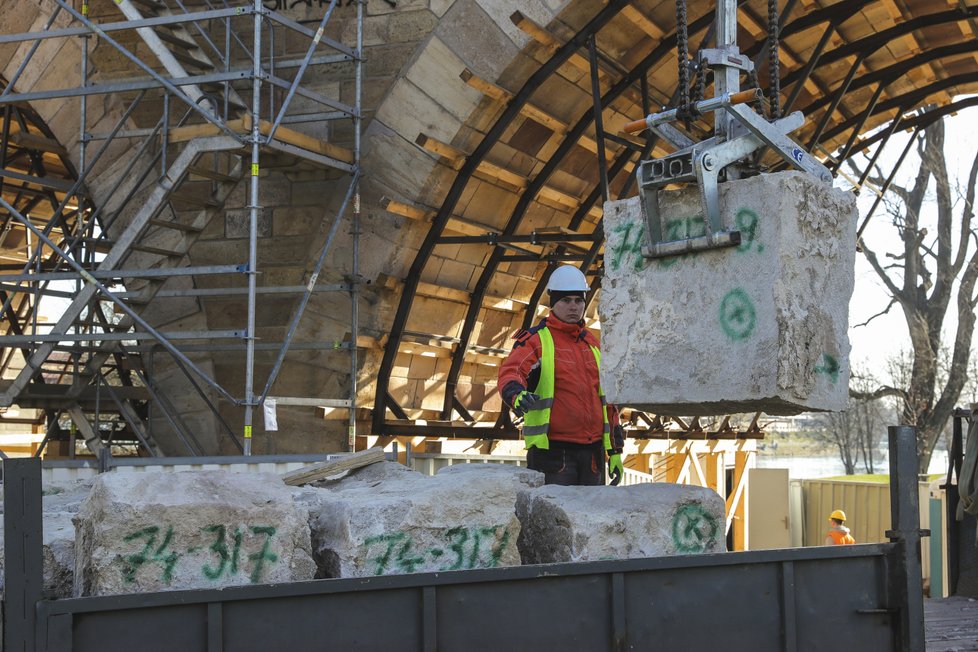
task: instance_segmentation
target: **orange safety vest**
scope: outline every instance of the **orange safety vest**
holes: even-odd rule
[[[828,532],[827,536],[832,538],[834,545],[848,545],[856,543],[854,538],[848,533],[833,529]]]

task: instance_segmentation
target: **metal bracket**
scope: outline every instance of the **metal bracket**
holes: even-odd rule
[[[690,144],[674,154],[640,163],[637,173],[646,225],[645,244],[641,253],[647,258],[658,258],[691,252],[740,245],[740,232],[725,229],[721,218],[719,200],[719,178],[722,171],[764,146],[771,147],[788,162],[824,182],[831,182],[831,173],[786,135],[805,123],[801,112],[795,112],[770,124],[744,104],[723,103],[718,109],[729,112],[738,122],[737,136],[723,142],[712,138],[697,144]],[[659,190],[670,183],[694,182],[698,185],[703,215],[704,233],[681,233],[667,225],[664,229],[658,199]],[[675,145],[691,143],[682,132],[650,116],[648,124]]]
[[[722,49],[709,48],[700,50],[697,54],[697,60],[700,66],[706,66],[713,67],[722,65],[727,67],[734,68],[749,72],[754,69],[754,65],[750,58],[726,48]]]
[[[641,162],[636,171],[646,224],[643,257],[654,258],[737,245],[741,242],[739,231],[726,230],[720,216],[719,185],[721,173],[728,179],[740,178],[742,170],[734,165],[762,147],[770,147],[789,164],[814,176],[821,181],[831,183],[832,175],[823,165],[786,135],[804,125],[804,116],[799,112],[770,123],[745,103],[761,98],[759,90],[739,91],[740,74],[754,70],[753,62],[739,51],[736,41],[737,29],[737,0],[717,0],[715,47],[702,49],[696,55],[697,68],[713,68],[715,96],[687,106],[666,110],[626,124],[624,130],[632,133],[648,128],[680,150],[668,156]],[[663,224],[658,201],[658,191],[668,184],[695,182],[699,188],[702,217]],[[698,114],[714,112],[714,137],[697,144],[686,134],[668,123],[676,121],[687,109]],[[697,227],[702,221],[702,231]]]

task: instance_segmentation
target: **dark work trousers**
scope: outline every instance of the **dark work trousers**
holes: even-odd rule
[[[568,485],[583,485],[592,486],[604,484],[605,453],[601,439],[591,444],[577,444],[550,440],[550,450],[545,450],[534,447],[527,451],[527,468],[545,473],[545,484]]]

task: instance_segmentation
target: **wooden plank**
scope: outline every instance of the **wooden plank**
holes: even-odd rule
[[[445,159],[452,168],[458,170],[465,162],[466,154],[460,150],[438,140],[428,136],[424,133],[420,133],[415,140],[416,144],[429,151]]]
[[[446,226],[446,235],[457,235],[482,236],[488,233],[498,233],[499,230],[491,226],[459,216],[449,216]],[[420,208],[401,202],[384,197],[381,201],[381,206],[387,211],[410,219],[427,222],[431,222],[437,214],[434,210]],[[538,252],[542,251],[542,247],[527,246],[527,248]]]
[[[550,129],[559,135],[564,135],[570,129],[567,124],[544,110],[530,103],[526,103],[519,109],[522,115]],[[513,97],[512,93],[478,77],[466,68],[460,76],[468,84],[493,99],[501,103],[508,103]],[[582,134],[578,141],[578,145],[594,153],[598,153],[598,146],[596,141],[588,135]],[[605,146],[609,159],[616,154],[616,149]],[[626,167],[630,173],[635,166],[630,162]],[[660,150],[663,154],[666,150]]]
[[[417,144],[430,151],[446,159],[454,169],[459,169],[467,156],[464,152],[421,133],[416,140]],[[530,183],[526,178],[498,165],[485,161],[481,161],[476,170],[477,174],[496,180],[519,189],[523,189]],[[580,206],[580,200],[566,193],[548,186],[542,186],[538,193],[537,200],[543,204],[559,210],[574,211]],[[596,205],[588,213],[593,217],[599,220],[603,213]]]
[[[477,76],[470,69],[466,68],[460,73],[460,77],[465,83],[496,101],[503,103],[507,103],[514,96],[510,92]]]
[[[355,158],[351,150],[328,143],[279,125],[275,132],[274,139],[310,151],[348,163],[353,163]],[[271,131],[272,123],[261,119],[259,123],[259,130],[261,134],[267,136]],[[243,119],[245,131],[249,131],[251,127],[251,117],[247,116]]]
[[[274,139],[315,153],[348,163],[354,163],[354,153],[348,149],[331,144],[279,125],[275,132]],[[168,133],[168,143],[182,142],[197,138],[218,135],[224,132],[219,126],[211,123],[175,128]],[[229,121],[225,124],[229,129],[237,133],[246,133],[251,131],[252,125],[251,117],[247,115],[243,118]],[[272,123],[262,119],[259,123],[259,132],[266,137],[271,131]]]
[[[317,481],[329,476],[333,476],[385,460],[384,449],[375,447],[349,454],[337,459],[306,466],[281,476],[286,485],[297,486]]]
[[[686,454],[691,463],[691,467],[695,474],[700,486],[706,487],[708,484],[707,480],[700,463],[698,454],[691,450],[687,450]]]
[[[69,151],[53,139],[29,133],[21,132],[10,134],[9,141],[19,147],[53,153],[63,156],[67,156]]]
[[[760,22],[752,13],[742,8],[739,14],[740,23],[748,30],[755,39],[762,40],[767,39],[767,27]],[[781,40],[779,50],[780,60],[796,70],[804,66],[804,62]],[[804,86],[814,98],[829,94],[810,76],[805,82]]]
[[[559,49],[563,44],[543,28],[517,10],[511,16],[512,22],[520,29],[539,43],[552,51]],[[590,62],[582,55],[574,53],[566,60],[569,64],[585,74],[590,76]],[[607,82],[608,75],[605,71],[598,69],[599,82]]]
[[[650,19],[637,9],[629,4],[622,8],[621,15],[627,19],[640,29],[654,39],[660,40],[666,36],[665,31],[659,27]]]
[[[189,141],[195,138],[205,137],[219,135],[224,132],[217,125],[210,123],[194,125],[172,129],[168,133],[168,142],[173,143]],[[237,119],[226,122],[228,129],[237,133],[241,133],[245,131],[243,119]],[[248,123],[250,128],[250,118]]]
[[[426,210],[401,202],[384,197],[381,200],[381,205],[384,210],[411,219],[423,221],[429,221],[436,216],[435,210]]]
[[[532,38],[552,52],[556,50],[564,44],[543,28],[517,10],[510,17],[514,24]],[[575,53],[568,58],[566,62],[584,74],[575,82],[586,84],[586,92],[590,95],[590,63],[587,58],[579,54]],[[641,105],[641,99],[636,89],[626,88],[620,98],[634,105]],[[599,67],[598,74],[599,83],[610,84],[611,80],[607,72]]]
[[[471,294],[466,291],[422,281],[418,281],[416,293],[420,296],[469,305],[471,301]],[[527,305],[508,298],[486,295],[483,302],[485,308],[512,313],[521,313]],[[378,282],[388,289],[395,289],[401,285],[402,281],[387,275],[380,275],[384,278],[378,277]]]

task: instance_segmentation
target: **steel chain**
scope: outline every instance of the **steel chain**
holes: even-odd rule
[[[777,0],[768,0],[768,47],[770,82],[769,91],[770,115],[771,120],[776,120],[781,117],[780,96],[779,46],[779,12]]]
[[[694,85],[694,93],[693,104],[694,104],[705,99],[706,88],[707,68],[703,66],[702,62],[698,62],[695,70]]]
[[[688,67],[688,37],[687,14],[685,0],[676,0],[677,30],[676,34],[678,55],[678,67],[679,115],[689,129],[690,115],[689,72]]]

